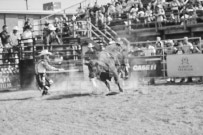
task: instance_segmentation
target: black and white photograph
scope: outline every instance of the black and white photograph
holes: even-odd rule
[[[0,135],[203,135],[203,18],[203,0],[0,0]]]

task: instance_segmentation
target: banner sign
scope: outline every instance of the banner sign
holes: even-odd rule
[[[131,75],[131,76],[140,77],[158,77],[162,76],[162,70],[161,57],[159,56],[151,56],[149,57],[130,57],[129,60]]]
[[[19,69],[14,67],[0,67],[0,90],[6,90],[12,88],[16,88],[20,86],[20,83],[19,78],[20,80],[19,73]]]
[[[167,58],[167,72],[169,77],[188,77],[203,76],[203,61],[202,63],[203,58],[203,54],[185,54],[183,55],[168,55]]]

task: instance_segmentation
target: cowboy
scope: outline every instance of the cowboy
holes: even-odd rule
[[[87,65],[89,70],[90,70],[90,61],[96,59],[97,57],[97,53],[95,49],[94,50],[94,45],[91,43],[89,43],[88,46],[88,50],[85,54],[85,65]],[[92,74],[89,74],[89,78],[91,75]]]
[[[50,62],[49,55],[52,55],[52,53],[47,50],[42,50],[39,56],[40,57],[42,58],[36,63],[35,68],[36,80],[39,87],[39,88],[43,90],[42,95],[43,97],[43,95],[47,95],[48,93],[48,91],[51,86],[52,83],[53,85],[53,81],[47,77],[46,72],[49,71],[59,71],[64,69],[58,69],[50,65],[49,62]]]
[[[44,43],[46,46],[50,46],[51,43],[56,40],[59,45],[61,44],[59,43],[61,43],[59,38],[55,31],[57,29],[52,25],[54,24],[49,24],[47,32],[46,31],[45,35],[46,33]]]

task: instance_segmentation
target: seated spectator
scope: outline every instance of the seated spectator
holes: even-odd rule
[[[136,5],[132,6],[131,10],[130,8],[130,13],[137,13],[139,9],[138,6],[138,4],[134,4]]]

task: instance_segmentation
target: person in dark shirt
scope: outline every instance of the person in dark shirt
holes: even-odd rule
[[[3,62],[5,63],[9,62],[9,60],[11,53],[12,49],[11,51],[12,48],[10,44],[10,36],[8,32],[8,28],[5,24],[2,28],[3,30],[0,34],[1,42],[2,40],[3,52],[4,52],[3,57]]]
[[[55,31],[57,29],[51,24],[49,24],[48,28],[45,33],[44,37],[45,37],[44,41],[45,47],[46,45],[49,49],[51,43],[52,43],[56,40],[59,45],[60,45],[61,42],[58,36]]]
[[[30,20],[30,18],[27,18],[24,24],[23,30],[24,32],[27,27],[31,27],[32,29],[32,24]]]

